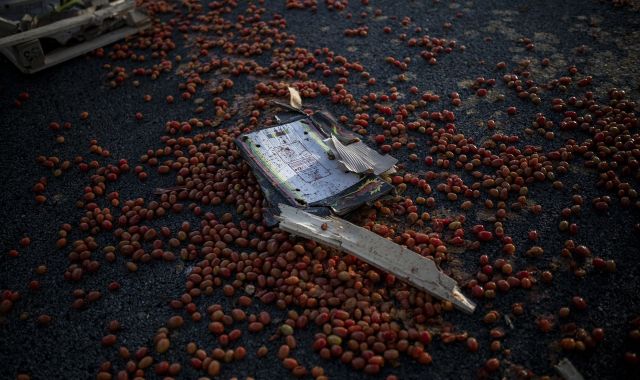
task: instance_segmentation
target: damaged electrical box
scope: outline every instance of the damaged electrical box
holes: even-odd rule
[[[394,187],[381,178],[381,174],[394,171],[394,167],[397,160],[387,155],[381,155],[349,133],[339,131],[335,128],[330,129],[308,116],[299,116],[283,124],[259,130],[239,136],[237,143],[239,149],[252,167],[269,202],[273,206],[283,203],[298,207],[304,207],[307,211],[326,216],[331,212],[339,215],[343,215],[390,192]]]
[[[147,28],[150,24],[150,18],[136,9],[135,0],[7,0],[0,2],[0,51],[19,69],[25,73],[34,73],[114,42]]]

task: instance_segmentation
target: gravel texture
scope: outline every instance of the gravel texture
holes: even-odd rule
[[[56,249],[57,232],[64,222],[73,226],[69,241],[83,237],[76,225],[85,212],[75,206],[91,176],[74,165],[58,177],[34,161],[39,154],[72,160],[77,154],[108,164],[125,157],[133,169],[146,150],[160,148],[166,121],[215,117],[210,94],[198,93],[205,101],[203,114],[195,114],[196,103],[180,99],[178,64],[154,81],[142,76],[138,87],[132,86],[133,76],[115,89],[110,88],[105,63],[132,68],[152,65],[103,58],[89,55],[33,75],[22,75],[7,60],[0,61],[1,196],[0,226],[0,290],[20,291],[21,296],[9,314],[0,317],[0,378],[11,379],[26,373],[34,379],[94,379],[102,362],[110,359],[117,370],[127,362],[117,357],[117,346],[153,348],[153,336],[173,314],[185,315],[185,326],[171,334],[171,348],[164,359],[182,363],[180,378],[197,378],[205,373],[192,368],[184,348],[191,340],[211,349],[217,346],[204,322],[191,322],[186,313],[170,310],[168,303],[182,295],[191,261],[157,262],[141,265],[136,273],[127,272],[123,256],[108,264],[98,253],[101,269],[75,284],[64,279],[70,248]],[[322,0],[316,10],[286,10],[282,1],[267,1],[265,19],[278,12],[287,19],[287,32],[296,36],[296,46],[312,49],[324,47],[362,64],[378,81],[374,87],[357,81],[348,88],[356,97],[397,86],[405,100],[420,96],[408,93],[411,86],[441,95],[439,107],[455,111],[457,130],[480,143],[494,133],[478,123],[492,118],[498,122],[498,132],[522,136],[521,145],[532,144],[551,151],[582,132],[559,132],[553,141],[523,133],[539,112],[550,113],[549,103],[559,92],[544,93],[541,106],[520,100],[502,81],[503,72],[494,70],[500,60],[513,68],[524,58],[532,58],[541,78],[564,76],[568,67],[576,64],[580,72],[593,77],[592,91],[603,98],[612,86],[626,90],[629,99],[640,99],[640,14],[634,2],[621,7],[602,1],[372,1],[369,7],[352,0],[345,11],[329,11]],[[638,247],[638,208],[623,208],[616,199],[607,213],[598,213],[591,205],[591,199],[609,193],[595,186],[598,172],[584,168],[577,159],[560,179],[565,189],[555,190],[548,181],[530,187],[529,199],[544,207],[540,216],[525,212],[509,214],[505,227],[521,253],[533,245],[527,238],[528,230],[538,229],[545,254],[536,260],[518,254],[514,261],[519,268],[560,266],[550,286],[539,282],[531,291],[515,289],[490,301],[480,301],[473,316],[451,311],[443,317],[459,331],[466,331],[480,341],[479,353],[468,353],[465,343],[446,344],[436,338],[427,348],[434,362],[426,367],[403,355],[396,367],[386,366],[376,378],[394,374],[403,379],[464,379],[487,375],[480,369],[491,356],[489,332],[481,318],[490,308],[508,312],[514,302],[525,303],[525,314],[513,319],[513,330],[500,321],[507,334],[501,345],[511,351],[493,377],[517,378],[517,365],[530,370],[537,376],[557,376],[552,366],[566,355],[587,379],[637,379],[638,367],[625,362],[623,353],[635,349],[628,337],[631,320],[640,314]],[[554,314],[577,294],[589,302],[587,311],[573,313],[573,322],[588,329],[601,326],[605,332],[605,340],[586,352],[563,353],[556,343],[563,336],[557,326],[551,333],[541,333],[534,322],[539,315]],[[248,358],[223,367],[220,377],[289,378],[290,374],[274,356],[282,340],[269,340],[279,324],[274,322],[258,335],[243,334],[240,343],[247,348]],[[590,270],[585,278],[576,278],[558,254],[569,237],[589,247],[595,256],[616,260],[616,273]],[[317,326],[295,332],[299,343],[294,356],[308,368],[320,364],[332,379],[369,377],[335,360],[323,360],[310,348]],[[430,65],[419,56],[420,48],[410,48],[397,37],[402,31],[411,37],[418,25],[424,33],[455,40],[466,48],[438,56],[436,65]],[[107,189],[120,192],[120,199],[154,199],[154,188],[174,186],[173,176],[162,176],[148,168],[149,178],[145,183],[128,173]],[[571,195],[578,191],[585,199],[577,236],[558,231],[561,209],[571,206]],[[483,253],[499,258],[500,242],[484,243],[479,251],[454,251],[459,270],[471,274],[479,270],[478,257]],[[469,87],[478,76],[497,79],[494,92],[506,94],[503,103],[476,97]],[[101,290],[103,297],[80,312],[71,308],[73,289]],[[408,161],[406,149],[392,153],[406,164],[406,172],[423,173],[428,169],[422,160],[430,148],[418,144],[418,162]],[[259,80],[245,75],[234,79],[234,88],[222,96],[227,99],[252,93]],[[100,345],[109,321],[116,319],[123,324],[114,348]],[[197,223],[198,218],[187,210],[150,225],[177,228],[186,220]],[[303,102],[331,110],[335,115],[353,116],[353,112],[320,96]],[[383,59],[411,57],[406,83],[396,79],[401,72]],[[285,319],[285,312],[256,300],[247,312],[269,311],[275,321]],[[31,189],[41,177],[47,177],[46,202],[37,206]],[[235,301],[217,292],[199,301],[202,308],[217,302],[230,309]],[[177,47],[169,56],[188,55],[193,46],[176,31],[174,37]],[[89,153],[89,141],[95,139],[112,154],[107,160]],[[368,37],[345,37],[343,30],[363,24],[368,26]],[[458,210],[439,193],[436,214]],[[73,123],[71,129],[52,133],[47,126],[53,121]],[[467,212],[467,228],[483,219],[482,212]],[[108,232],[96,236],[100,248],[115,241]],[[453,108],[447,95],[459,91],[463,106]],[[271,349],[267,358],[257,359],[254,352],[263,344]],[[35,319],[43,313],[53,317],[48,327],[39,326]],[[536,48],[530,52],[517,40],[523,36],[532,39]],[[27,284],[35,278],[41,282],[42,290],[30,291]],[[13,106],[21,91],[30,94],[20,107]],[[109,292],[106,286],[114,280],[122,285],[118,292]],[[270,63],[269,52],[254,58],[264,66]],[[548,56],[553,63],[544,71],[537,61]],[[410,27],[403,29],[399,22],[407,15],[413,19]],[[506,107],[513,105],[519,110],[515,116],[507,116]],[[48,272],[39,276],[33,269],[46,264]],[[18,243],[24,235],[32,239],[25,249]],[[173,94],[176,103],[168,106],[164,99]],[[380,8],[384,17],[371,17],[375,8]],[[210,53],[224,58],[222,49],[212,49]],[[90,112],[87,121],[79,118],[82,111]],[[64,135],[64,144],[56,143],[55,136]],[[150,370],[145,378],[162,378]],[[18,249],[19,257],[9,256],[8,251]],[[392,26],[392,34],[383,33],[384,26]],[[370,12],[368,19],[359,18],[362,11]],[[214,208],[216,213],[225,213],[225,206]],[[241,2],[234,16],[247,6]],[[152,96],[150,103],[143,100],[145,93]],[[134,119],[137,112],[144,114],[141,121]],[[568,93],[584,91],[573,86]],[[325,82],[335,84],[335,76]]]

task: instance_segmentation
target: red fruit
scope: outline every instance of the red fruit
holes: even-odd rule
[[[111,221],[107,220],[104,220],[102,223],[102,229],[108,231],[112,229],[112,225]]]
[[[587,308],[587,304],[585,300],[581,297],[577,296],[575,296],[572,298],[572,302],[574,306],[574,307],[580,310],[583,310]]]
[[[592,265],[596,268],[601,269],[605,267],[606,265],[606,263],[604,259],[597,257],[592,259]]]
[[[497,370],[500,366],[500,360],[496,358],[492,358],[488,360],[487,360],[485,365],[488,370],[492,372]]]
[[[484,241],[488,241],[492,239],[493,237],[493,236],[492,232],[484,230],[479,232],[478,235],[479,240]]]
[[[429,243],[430,241],[429,236],[423,233],[416,233],[415,240],[417,244],[422,244]]]
[[[592,336],[595,341],[599,342],[603,340],[605,335],[604,334],[604,330],[601,328],[594,328],[592,331]]]
[[[484,289],[479,285],[475,285],[471,290],[474,297],[479,298],[483,297],[484,293]]]
[[[420,333],[420,341],[425,345],[430,343],[432,339],[430,334],[429,331],[425,330]]]
[[[600,132],[599,132],[594,136],[594,140],[597,142],[601,142],[604,141],[605,137],[604,133]]]
[[[636,353],[632,352],[625,352],[624,358],[627,363],[635,365],[639,363],[640,361]]]
[[[23,247],[28,247],[30,245],[31,241],[29,237],[25,237],[20,240],[20,245]]]
[[[469,351],[473,352],[477,352],[479,345],[476,339],[472,337],[469,337],[467,340],[467,347]]]

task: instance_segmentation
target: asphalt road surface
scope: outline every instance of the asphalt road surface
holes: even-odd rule
[[[0,222],[0,378],[64,379],[127,378],[287,378],[319,366],[330,379],[363,378],[439,379],[559,377],[553,366],[566,356],[587,379],[638,379],[640,344],[638,174],[640,73],[640,6],[637,1],[316,1],[227,2],[142,1],[154,20],[152,31],[33,75],[23,75],[5,59],[0,60],[1,199]],[[318,259],[308,244],[303,254],[269,236],[257,231],[262,217],[233,202],[246,185],[256,187],[248,171],[233,171],[246,166],[232,151],[226,131],[257,128],[273,115],[258,99],[287,101],[286,85],[299,88],[305,105],[328,109],[373,146],[386,145],[401,163],[395,182],[410,182],[402,193],[347,217],[356,223],[373,225],[366,219],[375,213],[378,233],[388,225],[388,236],[409,245],[407,230],[441,234],[442,248],[422,246],[423,254],[448,253],[438,262],[479,305],[472,316],[451,309],[339,254]],[[166,215],[132,221],[123,209],[128,200],[142,199],[141,204],[162,203],[157,187],[174,196],[200,173],[221,204],[200,195],[167,202]],[[216,235],[228,249],[212,262],[202,240],[180,231],[184,221],[201,232],[207,211],[220,223],[235,222],[235,230]],[[294,328],[296,347],[287,356],[300,363],[292,372],[277,354],[289,331],[280,327],[297,314],[315,317],[326,306],[333,321]],[[239,308],[251,319],[266,311],[272,320],[259,332],[250,332],[237,311],[224,329],[241,337],[224,345],[210,323],[221,318],[210,305],[219,305],[226,315]],[[256,252],[277,271],[257,265],[250,271],[263,279],[236,276],[237,266],[221,268],[241,252]],[[337,358],[325,359],[312,346],[328,328]],[[463,166],[473,160],[470,144],[493,151],[468,171]],[[343,330],[358,321],[368,325],[363,343]],[[193,270],[207,258],[213,277],[208,285]],[[526,181],[526,190],[503,187],[509,173]],[[493,236],[481,243],[472,228],[481,223]],[[300,272],[310,262],[322,265],[308,280]],[[252,193],[243,199],[260,209],[261,195]],[[431,195],[406,175],[428,180]],[[170,159],[179,164],[160,174],[157,166]],[[194,138],[193,146],[174,147],[181,136]],[[326,285],[321,296],[302,282]],[[302,304],[301,296],[318,298],[318,305]],[[221,346],[228,354],[209,367]],[[282,302],[262,302],[270,291]],[[417,204],[415,221],[405,197]],[[199,284],[202,294],[183,296]],[[261,359],[256,352],[264,344],[269,352]],[[461,242],[454,240],[454,229],[464,231]],[[368,124],[356,120],[356,114],[368,114]],[[124,358],[118,347],[127,347],[132,357]],[[514,272],[510,273],[497,259],[507,260]],[[358,306],[344,295],[358,293]],[[468,198],[456,180],[469,187]],[[498,239],[500,227],[510,239]],[[108,331],[114,319],[122,327]],[[365,371],[354,368],[368,360]],[[199,144],[215,144],[199,152]],[[281,248],[266,249],[269,241]]]

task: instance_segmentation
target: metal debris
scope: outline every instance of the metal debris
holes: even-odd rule
[[[281,202],[292,206],[309,208],[315,213],[327,215],[330,211],[342,215],[378,198],[393,190],[393,186],[374,174],[382,168],[397,161],[393,158],[387,158],[368,148],[370,152],[363,148],[352,152],[362,152],[362,162],[371,163],[376,169],[371,173],[364,170],[360,172],[346,170],[340,162],[339,157],[327,143],[338,135],[351,140],[351,135],[340,135],[336,128],[328,132],[320,127],[313,119],[305,115],[296,117],[280,125],[262,129],[239,136],[236,143],[244,157],[252,167],[266,198],[273,207]],[[359,153],[350,153],[354,156]]]
[[[420,255],[406,248],[363,228],[336,217],[321,217],[284,204],[279,204],[280,214],[276,218],[280,223],[280,229],[348,253],[373,266],[395,275],[398,279],[406,282],[422,290],[439,299],[450,301],[454,306],[467,313],[472,313],[475,309],[475,304],[463,295],[457,285],[456,281],[441,272],[434,261]]]
[[[563,358],[555,367],[557,372],[566,380],[584,380],[584,378],[567,358]]]
[[[345,145],[334,135],[331,136],[331,147],[336,155],[347,170],[357,173],[371,173],[378,175],[391,171],[395,171],[394,167],[398,160],[389,155],[382,155],[370,148],[362,141],[358,141]]]
[[[505,321],[510,328],[512,329],[516,328],[515,327],[511,319],[508,315],[505,315],[504,317]]]
[[[0,51],[24,73],[33,73],[55,65],[126,37],[146,28],[150,25],[150,19],[145,15],[137,11],[134,0],[67,0],[54,7],[51,0],[13,0],[0,9]],[[50,48],[52,40],[56,43],[56,47]],[[42,40],[47,39],[47,44]]]

